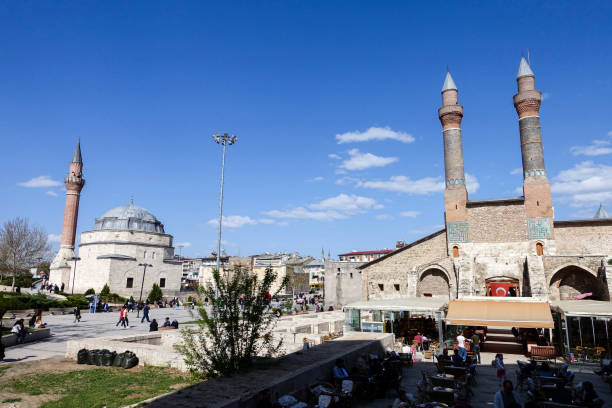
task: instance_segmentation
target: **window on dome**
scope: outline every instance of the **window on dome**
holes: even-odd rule
[[[143,256],[145,260],[147,257],[147,252],[145,249],[144,254]]]
[[[155,252],[152,252],[152,259],[155,259]]]

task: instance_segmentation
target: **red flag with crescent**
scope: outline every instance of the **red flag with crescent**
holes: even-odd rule
[[[510,283],[490,283],[491,292],[491,296],[505,297],[508,293],[510,287]]]

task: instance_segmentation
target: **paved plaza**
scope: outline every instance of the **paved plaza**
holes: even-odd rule
[[[70,340],[76,340],[88,338],[111,336],[123,333],[127,334],[149,332],[149,326],[148,322],[141,323],[140,318],[136,318],[136,311],[129,313],[129,328],[116,327],[115,325],[119,319],[119,313],[115,312],[91,314],[83,310],[81,323],[73,323],[74,315],[48,316],[43,316],[43,320],[51,330],[51,337],[40,341],[15,346],[6,348],[6,356],[4,362],[0,362],[0,364],[5,364],[10,362],[23,361],[55,357],[64,357],[66,350],[66,343]],[[181,309],[163,308],[159,309],[151,309],[150,319],[156,319],[161,327],[165,317],[169,317],[171,321],[176,318],[180,323],[194,320],[191,314],[191,310]],[[12,324],[13,320],[4,320],[5,325]]]

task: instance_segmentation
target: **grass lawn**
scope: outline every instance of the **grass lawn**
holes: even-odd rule
[[[115,367],[100,367],[94,369],[71,371],[60,373],[47,372],[30,374],[13,378],[2,379],[0,370],[0,388],[12,394],[37,396],[47,395],[60,397],[52,401],[44,402],[40,407],[119,407],[135,403],[151,397],[169,392],[189,385],[189,378],[172,369],[156,367],[149,367],[127,370]]]

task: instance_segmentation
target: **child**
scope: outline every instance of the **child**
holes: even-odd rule
[[[503,383],[505,379],[505,368],[503,362],[503,356],[501,353],[497,353],[495,358],[494,365],[497,369],[497,376],[499,383],[499,388],[501,388]]]

